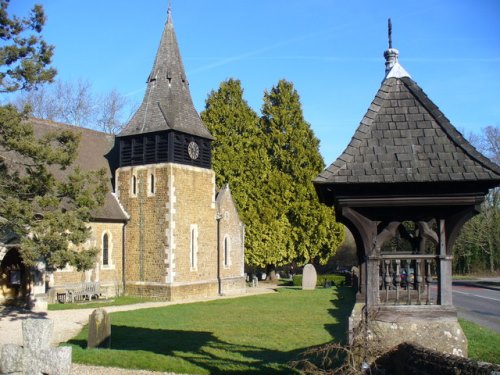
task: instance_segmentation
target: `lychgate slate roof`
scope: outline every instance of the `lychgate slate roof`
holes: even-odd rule
[[[170,8],[153,67],[147,81],[147,89],[142,104],[130,121],[118,136],[126,136],[168,130],[173,130],[205,138],[212,139],[211,135],[201,120],[194,107],[190,93],[189,86],[182,61],[172,21]]]
[[[500,168],[477,151],[455,128],[439,109],[404,70],[404,74],[388,73],[379,90],[346,149],[337,160],[322,172],[315,180],[315,184],[332,183],[340,184],[347,183],[398,183],[500,180]],[[401,69],[397,62],[395,69]]]

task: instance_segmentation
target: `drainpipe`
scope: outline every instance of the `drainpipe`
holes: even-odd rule
[[[222,214],[218,211],[216,215],[217,227],[217,273],[218,291],[218,295],[222,297],[221,273],[220,266],[221,261],[220,248],[220,221],[222,218]]]
[[[125,249],[126,243],[126,232],[125,228],[127,224],[125,221],[122,227],[122,285],[123,295],[125,295],[126,291],[126,277],[125,273],[126,259],[126,247]]]

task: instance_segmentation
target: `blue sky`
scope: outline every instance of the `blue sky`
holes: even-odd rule
[[[467,135],[489,125],[500,125],[500,0],[339,1],[331,0],[171,0],[174,25],[196,109],[202,111],[208,94],[228,78],[240,79],[249,105],[259,113],[264,92],[283,78],[293,82],[301,98],[305,118],[311,125],[321,144],[320,149],[327,165],[333,162],[346,146],[380,86],[384,73],[383,53],[387,46],[387,18],[391,16],[393,25],[393,46],[400,51],[400,62],[412,77],[458,129]],[[41,0],[48,18],[44,31],[45,39],[56,46],[54,64],[63,80],[75,81],[81,79],[90,81],[95,91],[105,93],[115,88],[134,102],[141,101],[166,18],[168,0]],[[30,0],[13,0],[9,8],[10,12],[25,15],[35,2]]]

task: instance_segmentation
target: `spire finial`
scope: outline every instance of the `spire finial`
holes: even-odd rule
[[[172,23],[172,18],[171,20],[172,16],[171,15],[172,11],[171,4],[171,0],[168,0],[167,18],[167,23],[170,24]]]
[[[391,18],[388,18],[388,35],[389,49],[392,49],[392,25]]]

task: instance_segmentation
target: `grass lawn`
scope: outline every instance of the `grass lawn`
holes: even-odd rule
[[[344,341],[347,319],[354,303],[354,294],[351,288],[319,288],[313,291],[303,291],[299,288],[288,287],[279,289],[279,293],[179,305],[117,313],[112,313],[112,340],[110,349],[85,349],[87,342],[87,327],[69,343],[73,346],[73,361],[78,363],[194,374],[236,373],[283,374],[293,373],[285,364],[294,359],[306,348],[332,341]]]
[[[470,359],[498,364],[500,364],[500,334],[488,329],[482,327],[472,322],[464,320],[459,320],[461,326],[468,340],[468,355]]]
[[[59,310],[79,309],[86,308],[102,308],[112,306],[116,306],[136,304],[141,303],[154,301],[156,300],[139,297],[125,296],[119,296],[121,297],[116,297],[110,300],[95,300],[88,302],[62,303],[48,304],[48,310],[52,311]]]

